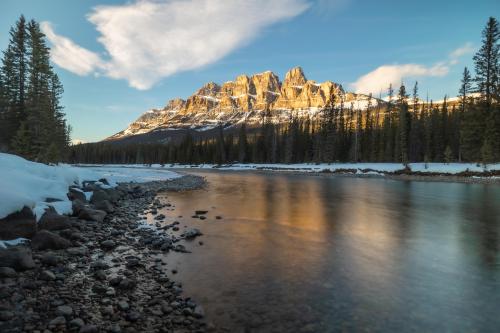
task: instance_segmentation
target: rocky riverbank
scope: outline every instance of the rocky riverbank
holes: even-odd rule
[[[164,260],[164,254],[169,251],[185,252],[184,240],[202,235],[199,230],[186,228],[180,231],[175,222],[160,228],[152,228],[145,224],[143,218],[147,212],[157,215],[155,220],[162,221],[162,216],[157,214],[158,209],[172,206],[169,202],[156,199],[156,194],[161,191],[182,191],[202,187],[204,183],[203,177],[186,176],[169,181],[138,184],[122,184],[114,188],[107,187],[105,181],[85,184],[82,188],[73,187],[68,194],[72,200],[74,216],[70,217],[59,215],[50,209],[27,235],[32,239],[27,243],[0,249],[0,332],[202,332],[214,330],[203,321],[204,312],[201,306],[182,294],[182,285],[171,281],[171,274],[175,273]],[[28,210],[13,217],[31,227]],[[93,191],[92,197],[88,202],[84,192]]]

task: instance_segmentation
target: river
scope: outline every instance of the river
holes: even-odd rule
[[[177,272],[173,279],[183,282],[184,292],[203,305],[207,320],[215,324],[220,331],[237,332],[335,332],[339,331],[398,332],[498,332],[500,328],[500,185],[402,181],[373,178],[299,175],[295,174],[222,171],[188,171],[207,177],[207,189],[188,192],[163,194],[175,205],[175,210],[164,210],[168,223],[176,220],[201,230],[204,235],[186,245],[192,254],[167,254],[168,265]],[[208,210],[205,221],[192,217],[195,209]]]

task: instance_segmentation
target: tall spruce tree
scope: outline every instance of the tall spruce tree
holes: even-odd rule
[[[499,59],[500,43],[499,45],[500,32],[498,22],[494,17],[490,17],[482,33],[482,45],[478,52],[473,57],[476,72],[475,79],[478,91],[486,104],[488,110],[490,108],[494,94],[497,90],[498,83]]]

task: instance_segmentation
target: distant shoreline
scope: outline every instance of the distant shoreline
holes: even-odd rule
[[[240,171],[246,171],[267,174],[275,174],[281,172],[288,174],[321,177],[341,177],[364,178],[371,178],[386,179],[402,181],[436,182],[460,183],[471,184],[487,184],[500,185],[500,176],[485,177],[477,176],[465,176],[446,174],[433,175],[417,174],[385,174],[381,173],[375,174],[362,174],[333,172],[309,172],[290,170],[282,171],[262,169],[235,170],[216,168],[209,169],[205,168],[175,168],[174,166],[173,170],[185,172],[188,175],[191,170],[208,171],[212,171],[214,170],[239,172]]]
[[[329,164],[324,163],[320,164],[225,164],[221,165],[211,164],[162,164],[153,164],[103,165],[116,167],[131,168],[181,170],[188,172],[194,170],[247,171],[270,173],[283,172],[303,175],[369,178],[382,178],[406,181],[447,182],[487,184],[500,184],[500,163],[483,166],[472,163],[412,163],[407,166],[399,163],[335,163]],[[89,166],[95,167],[101,164],[81,164],[76,166],[84,167]]]

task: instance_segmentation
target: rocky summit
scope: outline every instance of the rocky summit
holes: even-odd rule
[[[261,123],[265,114],[273,122],[277,123],[289,121],[292,116],[303,117],[313,117],[330,104],[339,106],[342,102],[347,107],[352,107],[356,109],[365,109],[368,103],[369,96],[345,92],[341,85],[330,81],[320,83],[307,79],[301,67],[296,67],[287,72],[283,82],[273,72],[268,71],[250,76],[240,75],[233,81],[226,82],[221,85],[213,82],[207,83],[186,100],[178,98],[169,101],[163,109],[153,109],[146,112],[124,130],[105,140],[118,140],[137,135],[154,132],[164,132],[190,129],[199,132],[210,130],[220,125],[226,127],[244,122],[250,125]],[[376,105],[378,99],[372,98],[372,105]]]

